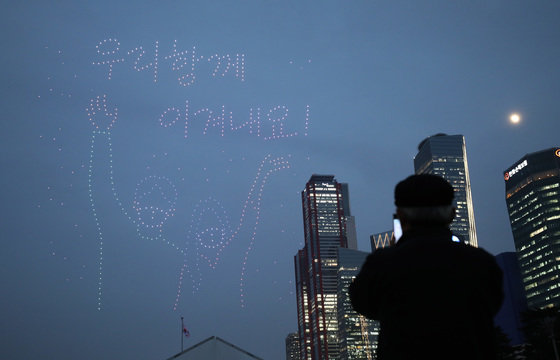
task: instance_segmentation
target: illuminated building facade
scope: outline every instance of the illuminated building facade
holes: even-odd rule
[[[453,187],[455,191],[454,205],[456,208],[456,216],[450,227],[452,232],[465,242],[478,247],[469,173],[467,159],[466,148],[464,136],[460,135],[456,135],[436,134],[423,140],[418,147],[418,153],[414,159],[415,174],[432,174],[441,176],[449,182]]]
[[[545,308],[553,306],[560,306],[560,148],[551,148],[526,155],[504,172],[507,206],[527,303],[530,308]]]
[[[298,334],[300,342],[301,359],[316,360],[338,359],[339,353],[337,309],[337,295],[338,247],[348,248],[348,242],[347,233],[355,233],[355,230],[350,231],[346,229],[354,223],[346,221],[350,211],[347,184],[338,183],[332,175],[313,175],[302,192],[302,203],[305,245],[295,257],[295,267],[298,325]]]
[[[300,350],[299,337],[297,333],[291,333],[286,337],[285,341],[286,349],[286,360],[299,360],[300,358]]]
[[[369,253],[345,248],[339,248],[338,261],[338,281],[337,302],[339,337],[340,354],[339,359],[344,360],[375,359],[379,332],[379,322],[368,319],[356,312],[352,307],[348,291],[349,286],[360,270]]]

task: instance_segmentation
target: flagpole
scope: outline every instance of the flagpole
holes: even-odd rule
[[[181,315],[181,332],[180,330],[181,338],[181,352],[183,352],[183,339],[184,319]]]

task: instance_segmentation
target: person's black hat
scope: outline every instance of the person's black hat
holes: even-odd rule
[[[420,207],[447,206],[452,204],[454,193],[453,187],[446,180],[439,176],[428,174],[423,174],[419,175],[413,175],[398,183],[395,189],[395,205],[398,207]]]

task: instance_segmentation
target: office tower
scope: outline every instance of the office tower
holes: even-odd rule
[[[527,304],[524,292],[516,252],[505,252],[494,256],[504,275],[503,280],[504,300],[499,312],[494,319],[495,325],[501,327],[504,332],[511,340],[511,345],[517,346],[524,344],[524,339],[522,331],[522,323],[521,314],[527,310]]]
[[[343,204],[344,217],[347,241],[347,247],[351,249],[357,250],[357,233],[355,224],[355,220],[354,216],[350,215],[350,198],[347,184],[341,184],[342,198],[344,199]]]
[[[388,231],[386,232],[370,235],[370,240],[371,250],[372,252],[376,250],[377,249],[384,248],[390,246],[393,238],[393,231]]]
[[[537,152],[527,154],[504,172],[506,200],[513,236],[527,302],[529,307],[535,309],[560,305],[560,148],[551,148]]]
[[[289,333],[285,340],[286,350],[286,360],[299,360],[300,358],[300,351],[299,338],[297,333]]]
[[[477,246],[477,239],[468,166],[465,141],[464,136],[460,135],[456,135],[437,134],[423,140],[418,147],[418,153],[414,159],[415,174],[433,174],[438,175],[446,179],[453,187],[455,191],[454,205],[456,208],[456,216],[450,227],[453,233],[466,243]]]
[[[338,359],[339,351],[338,339],[337,304],[337,249],[341,247],[348,248],[347,228],[349,225],[346,219],[350,214],[347,184],[338,183],[332,175],[312,175],[302,193],[302,202],[305,245],[294,258],[295,266],[296,288],[298,320],[298,335],[300,340],[301,358],[317,360]]]
[[[345,216],[347,243],[349,249],[352,249],[357,250],[357,233],[355,224],[355,220],[354,216],[348,215],[350,216]]]
[[[340,353],[339,360],[375,359],[378,341],[379,325],[378,321],[370,320],[357,313],[352,307],[348,292],[348,287],[359,272],[369,253],[345,248],[338,248],[338,280],[337,303],[339,337]]]

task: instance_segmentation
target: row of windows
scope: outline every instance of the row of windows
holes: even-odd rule
[[[530,281],[535,280],[541,277],[554,270],[552,267],[548,266],[538,263],[532,266],[531,267],[532,263],[530,261],[524,264],[520,264],[520,268],[524,276],[524,281]]]
[[[513,226],[516,222],[518,222],[524,218],[525,218],[530,214],[535,212],[542,208],[542,204],[537,204],[532,207],[521,213],[516,216],[510,214],[510,218]],[[535,216],[534,215],[533,219],[537,216],[543,214],[540,212]],[[526,224],[526,221],[525,221],[522,225]]]
[[[543,224],[545,220],[550,221],[560,219],[560,215],[556,215],[550,216],[545,219],[542,219],[537,222],[533,221],[540,217],[541,217],[545,214],[560,212],[560,207],[544,208],[540,211],[534,214],[535,211],[541,209],[543,206],[539,204],[529,211],[520,215],[520,216],[511,219],[512,224],[512,228],[514,232],[518,229],[527,229],[527,225],[531,223],[533,228],[534,228]],[[532,216],[528,215],[532,213],[534,213]],[[519,223],[522,219],[523,219],[523,222]]]
[[[308,194],[306,194],[306,202],[313,203],[319,199],[331,199],[339,197],[340,195],[339,193],[332,191],[334,192],[312,192]]]
[[[441,157],[431,159],[435,162],[463,162],[463,157],[453,156],[439,156]]]
[[[540,190],[546,190],[560,187],[560,183],[556,183],[554,184],[548,185],[540,188],[542,189]]]
[[[534,276],[525,276],[523,279],[523,283],[527,284],[528,283],[532,281],[538,281],[537,286],[541,285],[544,283],[549,282],[551,278],[547,278],[543,280],[542,277],[547,275],[557,270],[553,268],[549,268],[540,272]],[[554,277],[557,278],[558,276]],[[530,289],[525,289],[528,290]]]
[[[551,191],[541,194],[542,197],[545,197],[558,196],[558,191]]]
[[[528,298],[534,301],[533,297],[541,296],[544,294],[550,293],[550,291],[558,288],[558,275],[554,275],[549,277],[544,280],[546,281],[541,282],[535,287],[525,287]],[[547,286],[547,284],[552,282],[553,285]]]
[[[545,226],[547,225],[543,226],[536,230],[531,233],[530,236],[531,238],[541,233],[546,230],[547,230],[547,226]]]
[[[517,199],[511,202],[509,202],[509,208],[513,208],[514,212],[517,209],[523,209],[523,208],[528,206],[533,202],[537,200],[535,196],[534,198],[529,201],[526,200],[531,197],[535,194],[533,190],[531,190],[531,191],[520,198]]]
[[[512,202],[509,202],[508,206],[510,210],[510,217],[520,211],[529,206],[540,199],[541,207],[543,204],[558,203],[558,191],[551,191],[543,192],[550,189],[558,187],[560,184],[556,183],[557,184],[547,185],[543,186],[534,190],[529,191],[529,193],[520,198]],[[531,197],[533,198],[529,201],[525,201]]]
[[[552,251],[545,251],[547,249],[549,248],[548,243],[543,246],[537,248],[533,248],[535,244],[535,241],[532,241],[532,242],[521,247],[518,251],[520,255],[519,258],[521,260],[527,257],[530,257],[530,259],[535,259],[539,258],[539,256],[548,256],[553,254],[553,252]],[[533,258],[533,254],[537,253],[541,253],[545,250],[544,254]],[[523,251],[529,249],[531,247],[531,251],[524,252],[526,251]]]

